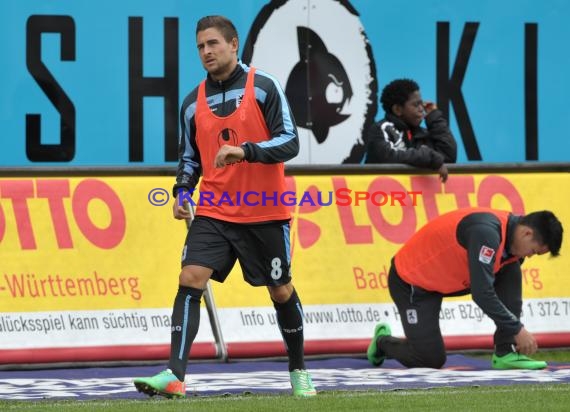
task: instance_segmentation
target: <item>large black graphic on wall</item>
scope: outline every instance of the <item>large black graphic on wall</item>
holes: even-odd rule
[[[274,0],[262,8],[253,23],[243,48],[242,61],[274,76],[284,89],[299,129],[300,143],[300,154],[289,163],[306,164],[319,164],[358,163],[362,157],[366,130],[372,123],[377,111],[377,87],[376,69],[371,49],[358,13],[347,0],[334,0],[315,2],[304,0]]]
[[[342,113],[342,109],[352,96],[352,91],[347,73],[339,59],[328,51],[324,43],[314,31],[306,27],[297,27],[297,33],[299,48],[299,60],[293,69],[288,79],[285,90],[298,125],[311,129],[318,143],[323,143],[328,135],[330,127],[340,123],[351,115]]]

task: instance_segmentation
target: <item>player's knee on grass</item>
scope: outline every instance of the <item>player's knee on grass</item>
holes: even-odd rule
[[[439,354],[436,356],[431,357],[427,362],[426,367],[430,368],[439,369],[443,367],[446,361],[446,355],[444,352],[443,354]]]
[[[411,350],[414,367],[420,367],[438,369],[442,368],[446,361],[446,351],[442,341],[438,340],[434,341],[424,341],[415,343],[411,345]]]
[[[417,354],[418,362],[419,363],[418,367],[422,367],[429,368],[438,369],[442,368],[446,361],[446,355],[445,351],[420,351],[422,352]]]

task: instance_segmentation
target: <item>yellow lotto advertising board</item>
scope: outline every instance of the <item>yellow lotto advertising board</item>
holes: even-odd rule
[[[469,206],[489,207],[511,211],[517,215],[547,209],[554,212],[565,226],[570,225],[570,175],[565,173],[506,173],[502,174],[459,174],[450,176],[446,184],[442,184],[436,176],[414,175],[381,176],[377,175],[345,176],[292,176],[288,188],[296,193],[291,232],[293,281],[303,303],[305,318],[305,335],[310,340],[369,339],[377,322],[389,322],[395,335],[402,335],[401,320],[387,288],[387,279],[391,258],[407,239],[431,219],[450,211]],[[570,275],[566,270],[570,248],[567,241],[563,243],[560,257],[536,256],[523,263],[523,290],[524,296],[523,321],[530,330],[539,334],[551,333],[570,339]],[[229,319],[226,328],[236,332],[231,336],[244,342],[260,335],[266,339],[279,339],[274,316],[266,290],[252,288],[243,282],[239,268],[235,268],[225,285],[214,284],[216,300],[223,319]],[[491,336],[495,326],[472,301],[469,296],[445,299],[440,317],[443,336]]]
[[[171,177],[99,177],[0,178],[0,251],[2,258],[0,281],[0,363],[8,363],[2,356],[10,351],[55,348],[169,345],[171,307],[177,288],[180,259],[186,233],[186,223],[172,219]],[[504,209],[519,214],[546,209],[552,210],[567,227],[570,221],[570,175],[563,173],[535,173],[453,174],[444,185],[435,176],[411,175],[287,176],[288,196],[282,200],[292,207],[291,240],[293,282],[304,305],[306,341],[368,339],[377,321],[390,322],[395,335],[402,334],[399,315],[390,298],[386,281],[391,257],[411,235],[431,219],[458,208],[476,206]],[[555,259],[537,255],[523,264],[523,321],[533,333],[569,335],[570,331],[570,279],[565,270],[570,247],[564,241],[560,257]],[[223,336],[226,343],[277,342],[281,340],[267,289],[248,286],[237,264],[225,284],[212,283]],[[442,333],[455,336],[492,335],[493,324],[467,296],[445,300],[441,316]],[[213,341],[205,309],[196,343]]]
[[[148,201],[155,187],[165,191],[153,196],[157,199],[166,199],[173,180],[168,178],[116,177],[95,178],[36,178],[0,180],[0,247],[2,255],[2,269],[0,281],[0,312],[65,311],[95,310],[123,308],[132,309],[168,306],[176,286],[173,280],[180,269],[179,258],[186,229],[185,223],[172,219],[171,201],[163,207],[154,206]]]
[[[386,280],[391,258],[407,239],[430,220],[442,214],[464,207],[489,207],[511,211],[517,215],[547,209],[553,211],[566,227],[570,224],[570,174],[543,173],[539,174],[455,175],[443,184],[434,176],[303,176],[290,178],[297,196],[294,208],[291,233],[293,249],[293,277],[295,285],[302,291],[304,304],[391,302]],[[560,258],[533,257],[523,264],[524,298],[542,298],[558,296],[570,296],[570,275],[565,275],[569,243],[564,241]],[[232,277],[232,294],[223,292],[225,285],[220,288],[215,287],[218,306],[266,306],[266,292],[262,292],[259,299],[252,302],[250,289],[236,278],[241,278],[238,267]],[[374,205],[372,199],[360,200],[377,193],[375,203],[387,202],[381,206]],[[331,198],[333,204],[325,205]]]
[[[180,269],[180,257],[187,228],[185,222],[173,219],[170,193],[173,177],[72,177],[0,178],[0,252],[2,259],[0,278],[0,363],[50,359],[61,361],[84,359],[71,352],[48,350],[59,348],[91,348],[163,343],[168,339],[172,301],[177,289],[177,279]],[[115,351],[100,351],[101,358],[112,356]],[[89,355],[85,359],[97,359],[99,355]]]

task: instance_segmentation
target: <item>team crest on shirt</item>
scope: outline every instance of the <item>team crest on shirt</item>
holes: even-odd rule
[[[236,110],[239,107],[243,100],[244,96],[245,95],[241,94],[236,97]]]
[[[227,144],[229,145],[236,146],[238,145],[238,137],[237,133],[234,129],[226,128],[222,130],[221,130],[218,135],[218,146],[220,147]]]
[[[491,248],[484,245],[483,245],[481,249],[480,250],[479,257],[479,261],[483,262],[481,263],[489,264],[492,260],[494,256],[495,252],[495,250]]]
[[[416,310],[414,309],[408,309],[406,312],[407,322],[410,324],[417,324],[418,322],[418,315]]]

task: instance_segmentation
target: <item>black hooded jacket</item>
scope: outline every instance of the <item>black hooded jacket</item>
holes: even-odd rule
[[[421,127],[411,128],[395,115],[389,114],[381,121],[372,125],[368,132],[366,140],[366,151],[362,163],[372,164],[377,163],[397,163],[437,170],[445,163],[455,163],[457,158],[457,144],[441,111],[437,109],[429,113],[424,120],[428,129]]]

